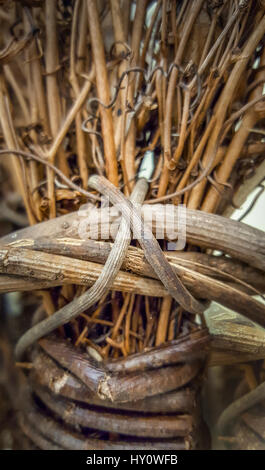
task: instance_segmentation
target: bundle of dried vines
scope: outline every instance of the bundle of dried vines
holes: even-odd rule
[[[202,423],[197,403],[191,405],[191,398],[201,383],[201,374],[207,351],[192,338],[202,335],[208,345],[208,335],[197,324],[197,314],[202,314],[209,301],[216,300],[264,326],[265,308],[253,295],[264,293],[264,234],[247,226],[210,213],[228,211],[239,188],[249,185],[248,178],[264,168],[264,81],[265,51],[263,41],[265,30],[264,2],[247,1],[175,0],[99,0],[2,2],[0,17],[4,19],[0,56],[0,91],[1,159],[23,199],[30,224],[43,223],[2,238],[0,254],[0,291],[41,290],[46,317],[32,326],[19,341],[16,350],[18,359],[39,339],[57,329],[57,339],[42,339],[40,344],[45,353],[35,348],[30,390],[25,393],[30,412],[20,416],[20,426],[39,448],[87,448],[105,446],[132,446],[149,445],[155,428],[157,449],[170,439],[169,448],[191,448],[208,446],[198,438],[202,433]],[[187,250],[180,253],[167,251],[166,236],[159,244],[153,234],[155,225],[146,225],[133,203],[144,203],[143,209],[156,214],[155,226],[164,230],[163,206],[150,204],[167,202],[187,204]],[[100,241],[105,225],[101,194],[121,207],[121,218],[113,214],[112,233],[114,240]],[[85,240],[77,240],[79,217],[75,211],[88,199],[94,203],[86,207],[95,219]],[[151,152],[155,162],[155,172],[150,182],[136,177],[146,151]],[[201,250],[218,249],[233,258],[218,258],[208,253],[198,253],[198,246]],[[135,245],[130,247],[130,210],[136,226]],[[96,364],[68,345],[68,339],[77,347],[86,348]],[[102,432],[94,437],[87,431],[89,421]],[[77,424],[83,432],[66,431]],[[67,382],[56,381],[50,382],[53,374]],[[93,229],[100,234],[97,241],[93,240]],[[76,356],[83,368],[74,368]],[[142,418],[143,405],[150,415]],[[58,423],[56,416],[63,418],[64,426]],[[128,434],[137,440],[128,444]],[[263,174],[254,181],[259,185]],[[45,416],[47,408],[53,417]]]

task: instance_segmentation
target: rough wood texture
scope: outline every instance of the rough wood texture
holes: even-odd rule
[[[33,388],[37,385],[48,389],[53,393],[79,402],[83,402],[92,405],[104,407],[108,409],[116,409],[118,405],[107,399],[103,401],[98,397],[96,393],[91,392],[81,381],[70,372],[65,370],[46,354],[40,351],[35,356],[33,363],[33,367],[30,373],[31,381]],[[135,411],[151,413],[191,412],[195,407],[197,402],[196,397],[196,390],[188,387],[179,390],[163,394],[163,400],[161,394],[131,402],[119,403],[117,408],[129,411]]]
[[[235,313],[229,312],[223,312],[225,313],[211,314],[207,322],[211,333],[214,338],[214,350],[211,354],[210,359],[210,364],[213,365],[234,364],[257,360],[265,357],[265,343],[264,330],[257,327],[250,322],[248,322]]]
[[[199,361],[183,364],[176,366],[167,366],[157,369],[153,369],[143,372],[134,372],[124,375],[116,375],[101,367],[100,363],[95,364],[92,359],[89,359],[83,354],[65,342],[56,341],[49,339],[41,339],[39,343],[46,353],[79,378],[93,393],[97,393],[102,400],[107,399],[119,403],[132,401],[155,395],[159,392],[164,393],[182,387],[190,382],[199,372],[201,365]]]
[[[98,277],[102,269],[101,265],[87,261],[75,260],[59,255],[51,255],[39,251],[35,252],[31,250],[22,248],[13,248],[12,246],[0,249],[0,272],[31,277],[35,279],[35,289],[68,283],[91,285]],[[177,271],[184,283],[197,297],[216,301],[242,314],[261,325],[265,325],[265,306],[244,292],[216,279],[212,279],[204,275],[172,263],[173,269]],[[120,271],[110,289],[127,292],[162,297],[168,294],[163,285],[158,281],[138,276]],[[5,277],[1,282],[3,291],[32,289],[34,285],[30,279],[28,287],[25,279],[16,283],[15,279]],[[153,276],[152,270],[142,258],[142,267],[138,271],[135,257],[129,267],[140,275]],[[38,280],[45,280],[44,285]],[[48,279],[51,284],[46,284]]]
[[[262,271],[254,268],[242,262],[223,256],[215,256],[204,253],[185,251],[164,251],[164,254],[168,261],[172,263],[176,266],[181,266],[192,270],[229,283],[238,283],[238,287],[247,290],[248,286],[252,286],[262,292],[265,292],[265,279]],[[66,256],[72,258],[104,264],[111,250],[113,243],[106,241],[86,240],[86,241],[70,238],[52,238],[43,237],[36,239],[23,239],[11,245],[17,248],[25,248],[48,253]],[[144,274],[154,278],[155,274],[151,266],[147,263],[142,249],[131,246],[129,246],[122,267],[126,271],[138,272],[139,275]]]
[[[233,257],[261,270],[265,270],[265,236],[263,232],[259,230],[242,223],[213,214],[208,214],[201,211],[187,209],[186,216],[186,230],[187,242],[199,246],[216,249],[229,254]],[[105,233],[109,231],[109,227],[104,226],[104,210],[96,209],[91,205],[87,205],[87,211],[81,212],[78,216],[78,212],[71,213],[57,218],[56,220],[52,220],[23,229],[1,238],[0,243],[5,244],[13,243],[23,239],[34,239],[42,237],[59,237],[79,238],[78,229],[82,221],[86,221],[85,217],[88,217],[90,208],[91,214],[88,221],[90,232],[88,238],[95,238],[96,234]],[[153,233],[157,232],[164,233],[166,239],[169,232],[176,240],[178,236],[178,209],[174,208],[174,219],[168,218],[166,227],[164,220],[163,206],[159,204],[152,206],[143,205],[142,212],[146,221],[150,223]],[[115,209],[110,209],[110,216],[106,223],[110,223],[114,234],[116,234],[120,222],[120,218],[117,214]]]

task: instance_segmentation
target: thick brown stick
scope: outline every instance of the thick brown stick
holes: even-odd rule
[[[69,258],[54,255],[51,262],[51,256],[41,252],[35,252],[28,250],[12,248],[11,250],[9,249],[0,249],[0,271],[6,273],[19,275],[25,277],[26,276],[45,281],[40,283],[36,282],[36,289],[55,285],[70,284],[68,283],[89,285],[93,284],[97,279],[102,271],[102,265],[78,260],[75,262]],[[119,272],[110,287],[111,290],[120,290],[124,292],[135,293],[142,295],[154,295],[154,288],[156,296],[162,296],[166,295],[166,291],[160,282],[149,279],[142,280],[139,276],[127,273]],[[3,288],[5,292],[18,286],[14,287],[6,285]],[[18,284],[26,288],[26,284]],[[45,282],[49,279],[49,283]]]
[[[96,281],[102,271],[102,265],[86,261],[74,260],[63,256],[53,255],[21,248],[3,247],[0,251],[0,272],[35,278],[36,282],[33,286],[31,281],[27,287],[27,281],[21,282],[4,277],[1,290],[1,276],[0,280],[0,290],[5,292],[20,289],[25,290],[31,288],[39,289],[50,286],[67,284],[71,283],[89,285]],[[170,265],[188,287],[200,298],[216,301],[242,314],[261,325],[265,323],[265,308],[263,304],[242,291],[228,284],[183,267],[178,266],[173,263]],[[168,295],[166,290],[160,282],[153,279],[142,278],[133,274],[120,271],[109,289],[145,295],[161,297]],[[138,269],[136,259],[132,269],[140,274],[152,277],[156,276],[145,261]],[[45,283],[36,281],[42,279]],[[46,284],[48,279],[50,283]]]
[[[265,236],[263,232],[244,223],[235,221],[218,215],[192,210],[186,210],[186,234],[187,242],[198,246],[216,249],[228,254],[238,260],[246,262],[250,265],[265,271]],[[111,223],[111,236],[115,236],[119,227],[120,219],[115,208],[110,210],[109,219],[103,209],[95,209],[88,205],[86,212],[75,212],[56,218],[58,219],[37,224],[32,227],[19,230],[0,239],[1,244],[13,243],[24,238],[34,239],[47,236],[60,237],[80,238],[80,234],[84,239],[99,238],[99,234],[109,234]],[[166,240],[170,234],[171,240],[176,240],[179,234],[179,213],[177,208],[173,209],[172,217],[168,217],[165,225],[164,205],[157,204],[152,207],[144,204],[141,212],[145,221],[149,223],[153,233],[161,233]]]
[[[61,367],[56,362],[43,352],[39,352],[35,357],[33,361],[33,367],[30,373],[30,378],[33,389],[37,385],[48,389],[53,393],[64,397],[91,405],[100,406],[104,408],[116,409],[117,405],[110,400],[101,400],[97,394],[93,393],[79,380],[72,374]],[[163,394],[163,400],[161,395],[157,395],[136,401],[118,404],[118,408],[130,411],[143,411],[151,413],[165,413],[180,412],[184,413],[191,412],[194,408],[196,404],[196,391],[191,388],[182,388],[184,389]]]
[[[265,281],[264,276],[261,271],[253,268],[239,261],[223,256],[215,256],[197,252],[188,252],[164,251],[164,254],[170,263],[178,267],[181,276],[186,272],[179,267],[186,268],[204,275],[230,283],[235,284],[247,290],[247,286],[252,286],[261,292],[265,292]],[[34,250],[57,255],[104,264],[112,248],[113,243],[93,240],[82,241],[77,239],[65,238],[44,238],[23,240],[14,243],[14,247]],[[126,256],[122,265],[122,269],[141,275],[149,277],[155,277],[155,273],[145,259],[143,251],[139,248],[129,246]],[[250,290],[250,294],[255,292]]]
[[[125,412],[121,414],[110,411],[96,410],[86,405],[81,405],[60,397],[52,395],[41,388],[36,390],[37,394],[47,407],[51,410],[67,423],[76,426],[76,425],[104,431],[139,437],[162,439],[176,437],[186,436],[191,432],[194,425],[192,416],[185,414],[174,415],[146,416],[126,414]]]
[[[128,442],[119,440],[115,441],[97,439],[86,437],[81,433],[74,432],[72,429],[68,429],[64,426],[55,420],[47,417],[45,414],[39,411],[32,405],[23,417],[29,424],[28,429],[30,429],[30,439],[34,441],[41,449],[49,450],[55,447],[54,441],[57,447],[70,450],[149,450],[180,449],[184,450],[190,447],[189,440],[182,438],[167,442],[150,442],[141,440],[136,442]],[[37,431],[37,435],[42,437],[42,441],[34,437],[34,430]]]
[[[211,334],[214,339],[213,343],[214,349],[209,360],[211,365],[217,364],[231,363],[246,362],[250,360],[255,360],[265,357],[265,343],[264,330],[256,327],[251,323],[243,319],[237,314],[230,312],[223,312],[221,311],[215,314],[208,314],[207,323]]]
[[[62,341],[47,339],[42,339],[39,343],[46,353],[70,371],[83,382],[84,382],[91,391],[98,394],[101,399],[107,399],[116,402],[126,402],[143,399],[143,398],[174,390],[188,384],[199,372],[200,368],[200,364],[196,362],[179,366],[168,366],[161,369],[134,373],[124,376],[114,375],[109,372],[105,372],[100,366],[94,366],[91,360],[88,360],[85,355],[80,353],[74,348]]]

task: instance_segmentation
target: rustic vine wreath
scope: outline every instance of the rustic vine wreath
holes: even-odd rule
[[[104,361],[94,348],[90,349],[90,356],[85,352],[79,351],[68,343],[54,337],[39,340],[40,349],[36,348],[32,351],[33,366],[30,375],[31,392],[27,388],[23,392],[23,404],[27,403],[26,412],[19,415],[19,423],[24,433],[40,448],[54,448],[113,449],[117,448],[138,449],[159,449],[167,447],[172,449],[209,448],[209,438],[198,409],[198,397],[205,360],[209,351],[210,337],[206,329],[193,326],[189,333],[163,345],[124,358]],[[90,242],[67,238],[67,232],[73,233],[77,224],[65,222],[79,215],[71,214],[63,217],[63,223],[55,225],[59,233],[64,226],[65,235],[51,240],[47,233],[54,230],[52,221],[10,235],[2,239],[6,247],[2,252],[1,271],[18,275],[20,267],[25,266],[21,257],[24,249],[26,256],[30,255],[30,248],[34,250],[33,263],[36,263],[36,255],[51,258],[55,253],[74,254],[66,252],[67,242],[78,249],[76,256],[88,259],[96,252],[90,248],[100,244],[103,267],[95,284],[84,294],[47,319],[37,322],[20,340],[16,349],[19,360],[28,346],[78,315],[92,305],[111,288],[127,253],[129,242],[125,232],[129,227],[120,223],[114,244],[90,240]],[[255,246],[263,246],[264,234],[243,224],[224,219],[227,225],[241,227],[242,231],[238,230],[235,245],[238,259],[248,259],[253,266],[263,267],[264,255],[257,256]],[[234,287],[231,293],[226,285],[222,302],[233,307],[264,326],[264,306]],[[142,256],[146,267],[139,266],[140,272],[148,273],[148,255],[152,265],[152,271],[164,287],[165,300],[176,294],[168,280],[169,273],[177,273],[176,268],[158,248],[163,258],[159,270],[155,271],[152,261],[156,256],[156,245],[151,242],[149,254],[143,251]],[[212,243],[217,247],[221,247],[224,241],[212,224]],[[106,180],[96,178],[95,187],[100,190],[102,181],[106,192],[112,188]],[[140,180],[132,197],[140,190],[140,195],[146,192],[140,188],[147,186],[146,180]],[[248,281],[252,272],[256,287],[258,279],[253,268],[248,267]],[[252,253],[243,246],[251,239],[254,244]],[[231,260],[219,260],[230,268],[235,263]],[[198,224],[197,238],[202,238],[202,225]],[[211,216],[217,227],[221,217]],[[108,254],[102,252],[102,244],[108,245]],[[54,418],[46,416],[45,410],[52,412]],[[63,280],[64,272],[60,269],[60,285]],[[19,261],[13,263],[12,250]],[[206,291],[201,285],[200,296]],[[30,271],[32,277],[36,277],[36,271]],[[122,316],[114,329],[118,330]],[[62,260],[67,261],[67,257],[58,255]],[[63,419],[63,426],[58,422],[58,418]],[[209,288],[206,298],[211,299]],[[191,236],[195,236],[194,223]],[[246,285],[242,280],[241,290]],[[77,425],[79,431],[72,432]],[[201,223],[204,216],[199,214]],[[8,244],[13,237],[16,241]],[[178,286],[176,278],[173,285]],[[120,195],[115,189],[113,194]],[[30,396],[33,391],[35,400]],[[101,432],[95,435],[95,429]],[[145,241],[139,237],[144,246]],[[244,300],[239,303],[241,295]],[[111,261],[110,267],[106,259]]]
[[[86,432],[72,436],[51,419],[47,419],[33,401],[30,392],[23,391],[23,402],[27,404],[25,412],[20,414],[19,423],[25,434],[40,448],[49,448],[49,441],[57,442],[55,448],[91,448],[162,449],[166,447],[174,449],[186,449],[204,446],[209,447],[209,440],[201,430],[203,423],[196,406],[196,391],[204,360],[209,349],[210,338],[206,329],[198,329],[194,326],[194,331],[167,345],[128,357],[128,359],[108,361],[103,365],[99,362],[88,358],[63,342],[42,339],[40,343],[42,349],[66,370],[60,380],[57,372],[54,376],[54,368],[58,367],[51,361],[51,372],[47,366],[50,362],[43,353],[37,355],[33,363],[32,389],[43,405],[69,424],[106,432],[121,435],[121,440],[113,438],[113,442],[103,442],[90,436],[85,438]],[[89,184],[99,191],[107,193],[113,203],[123,202],[122,214],[125,219],[125,224],[122,220],[113,245],[99,277],[90,289],[50,317],[38,323],[23,335],[16,346],[16,356],[18,360],[24,355],[26,348],[33,345],[36,341],[79,315],[107,294],[119,271],[126,254],[130,241],[128,224],[133,220],[138,222],[138,239],[144,250],[145,257],[166,289],[168,294],[175,298],[183,307],[196,314],[203,312],[203,305],[194,299],[178,278],[150,230],[143,226],[141,217],[136,210],[113,185],[103,178],[93,177]],[[132,202],[143,202],[148,186],[146,179],[140,179],[136,185],[131,197]],[[40,380],[41,361],[46,364],[45,368],[52,382]],[[72,390],[65,386],[68,379],[75,384]],[[75,394],[74,390],[81,386],[86,392]],[[89,406],[81,405],[75,400],[88,403]],[[138,439],[138,441],[128,441],[128,436]],[[53,395],[65,395],[68,400]],[[145,416],[139,414],[143,409],[143,401]],[[200,434],[205,438],[198,441]],[[7,258],[2,265],[8,265]],[[156,400],[156,405],[152,400],[154,396]],[[75,374],[71,378],[69,372]],[[118,413],[124,409],[123,415]],[[53,394],[44,389],[52,390]],[[93,404],[100,408],[93,408]]]

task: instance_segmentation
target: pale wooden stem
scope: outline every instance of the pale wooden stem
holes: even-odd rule
[[[96,75],[97,90],[99,99],[106,105],[108,105],[110,101],[110,95],[107,71],[104,48],[104,44],[102,36],[97,8],[95,0],[87,0],[88,17],[91,41],[95,67]],[[107,109],[100,105],[100,111],[102,127],[102,134],[103,138],[107,177],[113,184],[118,185],[118,169],[114,137],[114,133],[111,109],[107,108]]]
[[[56,74],[59,66],[58,48],[57,41],[56,15],[57,3],[52,0],[47,0],[45,3],[45,13],[46,35],[46,76],[47,98],[49,119],[52,137],[55,138],[61,122],[62,114],[60,97]],[[54,171],[47,167],[48,191],[48,195],[50,207],[50,218],[56,217],[55,189],[54,186]],[[54,163],[55,154],[52,161],[50,158],[50,163]],[[62,158],[59,163],[62,168]]]
[[[51,127],[52,136],[55,137],[58,131],[61,121],[62,116],[60,96],[56,73],[57,73],[59,65],[58,49],[56,13],[57,8],[56,3],[52,0],[46,0],[45,6],[46,42],[46,76],[47,94],[49,118]]]
[[[81,178],[83,183],[83,186],[86,187],[88,178],[87,159],[87,153],[85,136],[82,130],[82,116],[79,110],[75,118],[76,136],[77,155]],[[75,66],[75,54],[77,34],[78,18],[78,14],[80,7],[80,0],[78,0],[75,5],[73,18],[72,23],[71,45],[70,52],[70,81],[73,88],[75,101],[80,93],[79,85],[76,73]]]
[[[158,324],[157,329],[155,345],[157,346],[165,342],[167,335],[168,324],[169,320],[172,302],[172,297],[168,296],[165,296],[163,300],[159,316]]]
[[[0,251],[0,271],[4,273],[35,278],[35,289],[40,289],[42,285],[36,280],[50,281],[50,286],[67,284],[69,283],[89,285],[93,284],[99,276],[102,270],[102,266],[93,262],[70,259],[66,257],[22,248],[2,247]],[[244,292],[225,283],[209,277],[182,266],[170,263],[173,270],[196,297],[205,299],[214,300],[242,314],[261,325],[265,324],[265,306]],[[110,289],[119,291],[159,297],[168,296],[168,292],[161,283],[151,278],[156,278],[155,274],[146,263],[140,263],[137,269],[136,260],[131,264],[131,270],[143,276],[149,276],[145,278],[129,273],[119,272]],[[1,291],[14,291],[14,284],[5,278]],[[27,279],[24,279],[23,289],[27,291]],[[16,289],[23,284],[15,283]]]
[[[53,160],[61,144],[76,116],[79,111],[83,105],[91,88],[92,84],[92,80],[94,79],[95,75],[95,70],[93,66],[87,78],[87,79],[82,88],[79,95],[70,109],[59,131],[48,152],[48,156],[50,160]]]
[[[11,119],[9,98],[7,92],[3,75],[4,74],[0,73],[0,121],[5,141],[8,148],[13,149],[18,149],[18,145],[17,141],[14,127]],[[14,174],[11,171],[11,175],[13,182],[14,188],[18,187],[18,189],[23,199],[29,220],[30,224],[34,224],[36,221],[31,209],[26,189],[24,182],[23,171],[23,167],[25,170],[24,162],[22,162],[15,156],[11,155],[11,158],[10,158]]]

